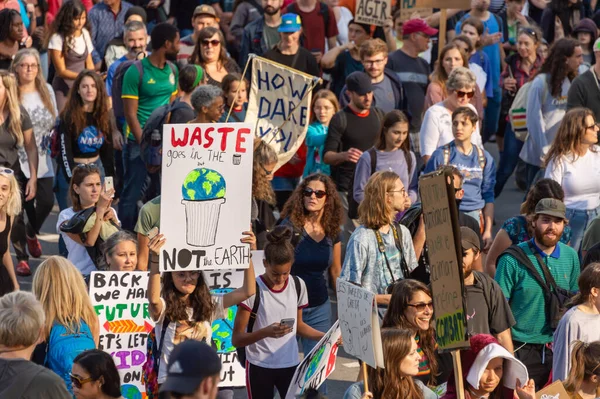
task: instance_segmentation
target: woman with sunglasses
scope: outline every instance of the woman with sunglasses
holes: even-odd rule
[[[467,68],[463,67],[458,67],[451,72],[448,78],[446,85],[448,96],[445,100],[432,106],[425,112],[419,136],[421,155],[424,163],[426,163],[437,148],[449,143],[453,140],[452,129],[452,114],[457,108],[466,106],[471,107],[476,113],[476,109],[469,103],[475,94],[476,80],[474,73]],[[482,146],[479,123],[478,123],[472,136],[471,140],[474,145]]]
[[[504,137],[498,140],[500,150],[500,159],[496,175],[496,183],[494,191],[496,198],[500,195],[504,186],[514,171],[519,160],[518,156],[525,142],[516,137],[509,119],[508,113],[516,95],[520,88],[537,74],[543,63],[542,58],[538,51],[541,43],[541,32],[535,27],[523,27],[518,32],[516,40],[516,51],[506,58],[506,66],[500,78],[500,84],[503,89],[503,98],[497,137]]]
[[[575,108],[568,111],[562,120],[555,138],[545,159],[546,165],[545,177],[555,180],[563,187],[565,194],[564,202],[567,208],[566,216],[572,231],[570,245],[578,252],[585,231],[590,222],[600,214],[600,148],[598,144],[599,127],[591,110],[584,108]]]
[[[318,173],[310,175],[301,182],[299,186],[295,189],[286,203],[281,214],[282,224],[291,227],[293,231],[292,243],[295,247],[295,256],[291,271],[293,275],[300,277],[306,283],[308,290],[308,307],[303,310],[303,319],[306,324],[322,332],[327,332],[331,326],[331,306],[328,295],[328,288],[324,273],[328,270],[329,280],[334,288],[341,271],[341,256],[340,227],[343,221],[343,209],[334,183],[329,176]],[[308,354],[317,342],[301,338],[303,353]]]
[[[224,77],[230,73],[241,73],[240,68],[227,54],[225,38],[219,29],[214,27],[206,27],[199,32],[198,36],[198,40],[192,54],[189,59],[189,63],[201,65],[206,74],[206,83],[212,85],[220,87]]]
[[[10,252],[10,243],[11,223],[14,219],[21,211],[21,195],[17,181],[13,170],[5,167],[0,166],[0,254],[1,258],[0,263],[0,296],[19,289],[19,285],[16,276],[12,258]]]
[[[261,139],[255,139],[254,144],[253,172],[252,179],[252,192],[251,215],[252,229],[257,238],[257,248],[261,251],[266,243],[266,234],[275,226],[276,220],[274,214],[274,207],[276,203],[276,197],[271,184],[273,177],[273,173],[277,164],[278,160],[277,154],[273,148]]]
[[[74,359],[70,377],[72,385],[73,393],[76,399],[115,399],[122,398],[121,393],[121,383],[119,374],[117,368],[111,355],[101,350],[95,349],[82,352]]]

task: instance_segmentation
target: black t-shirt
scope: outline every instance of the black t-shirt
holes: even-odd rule
[[[9,167],[13,169],[20,170],[18,159],[18,150],[16,138],[11,134],[10,127],[10,115],[0,126],[0,165]],[[28,112],[21,106],[19,106],[21,115],[21,128],[23,132],[32,128],[32,123]]]
[[[346,77],[356,71],[364,71],[364,67],[360,60],[355,60],[351,55],[349,51],[344,51],[337,57],[333,68],[327,70],[325,71],[331,75],[332,80],[330,88],[338,98],[345,84]]]
[[[44,367],[23,359],[0,359],[0,398],[41,399],[69,399],[73,397],[67,391],[65,382],[57,375],[50,370]]]
[[[309,51],[302,47],[300,47],[297,53],[293,55],[282,54],[277,45],[274,48],[266,52],[263,57],[308,74],[319,77],[321,73],[319,66],[314,56]],[[316,88],[313,92],[317,92]]]
[[[355,114],[349,107],[346,107],[334,115],[330,123],[327,137],[324,148],[324,153],[331,151],[338,153],[346,151],[351,148],[355,148],[364,152],[375,145],[382,121],[375,110],[375,108],[371,108],[369,113],[365,116]],[[351,162],[345,162],[331,167],[332,177],[339,191],[346,192],[350,189],[354,174],[356,164]]]
[[[187,103],[182,103],[186,106],[183,108],[179,108],[171,112],[171,117],[169,123],[175,124],[184,123],[188,123],[196,117],[196,114],[193,108]]]
[[[469,335],[482,334],[498,334],[510,328],[516,324],[509,305],[499,285],[487,275],[477,271],[472,271],[475,275],[475,281],[473,285],[466,285],[465,287],[467,298],[467,319]]]

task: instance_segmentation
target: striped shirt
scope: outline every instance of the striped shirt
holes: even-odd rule
[[[541,344],[552,342],[553,338],[553,331],[547,318],[546,305],[543,289],[528,270],[522,265],[517,262],[515,258],[509,255],[503,255],[498,262],[495,278],[507,299],[517,323],[512,329],[513,340],[526,343]],[[559,287],[574,292],[578,291],[578,279],[580,272],[580,266],[577,253],[571,248],[559,241],[553,253],[548,256],[536,247],[542,258]],[[536,258],[529,245],[533,240],[518,244],[525,252],[540,275],[543,276],[543,272]]]

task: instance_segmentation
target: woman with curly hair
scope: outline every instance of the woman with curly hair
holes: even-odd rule
[[[259,138],[254,141],[254,147],[252,191],[251,214],[252,229],[257,238],[257,248],[262,250],[266,242],[266,235],[275,225],[276,220],[273,213],[276,202],[276,197],[271,184],[273,178],[273,174],[278,161],[277,152],[268,144]]]
[[[55,75],[51,85],[55,91],[58,110],[61,112],[66,103],[69,91],[78,75],[84,69],[94,70],[94,64],[92,58],[92,52],[94,48],[88,28],[86,7],[78,0],[74,0],[63,3],[52,25],[49,37],[48,46],[51,61],[55,70]]]
[[[291,242],[295,247],[295,257],[291,273],[301,278],[307,283],[308,291],[308,307],[303,310],[303,320],[310,326],[322,332],[327,332],[331,326],[331,306],[328,295],[327,283],[323,273],[328,270],[331,284],[335,288],[335,283],[341,272],[341,256],[340,227],[343,221],[342,207],[335,184],[329,176],[317,173],[310,175],[295,189],[286,203],[281,214],[282,224],[292,227],[294,234]],[[303,353],[308,354],[317,342],[301,338]]]
[[[225,76],[231,73],[241,73],[240,68],[227,54],[225,38],[219,29],[214,27],[207,27],[199,31],[198,40],[192,54],[189,59],[189,64],[197,64],[201,66],[206,74],[206,83],[220,87]]]
[[[249,268],[245,269],[243,286],[221,296],[211,297],[210,291],[202,271],[197,270],[166,272],[162,274],[162,288],[159,261],[159,253],[165,242],[164,234],[159,234],[150,240],[148,245],[150,252],[150,274],[147,291],[150,315],[156,323],[155,330],[156,342],[162,342],[162,348],[160,366],[158,372],[158,384],[163,384],[167,377],[167,367],[172,350],[179,343],[187,339],[199,340],[211,345],[212,341],[212,323],[215,319],[222,318],[224,309],[238,304],[255,294],[256,289],[254,268],[251,257]],[[242,233],[241,243],[248,245],[250,250],[256,250],[256,240],[254,235],[250,230]]]
[[[526,164],[527,176],[526,192],[534,182],[543,165],[544,158],[557,133],[560,124],[565,115],[567,108],[567,95],[572,82],[577,75],[579,67],[583,61],[583,55],[580,43],[574,39],[564,38],[555,42],[550,49],[550,54],[541,67],[537,76],[533,79],[527,101],[527,120],[526,124],[529,135],[519,155]]]

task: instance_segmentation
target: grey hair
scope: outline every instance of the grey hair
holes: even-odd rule
[[[147,33],[145,24],[139,21],[130,21],[124,25],[124,33],[131,32],[139,31],[140,30],[144,30],[145,33]]]
[[[133,242],[137,247],[138,243],[136,237],[131,233],[125,230],[120,230],[111,235],[104,243],[102,250],[103,255],[100,260],[99,269],[102,270],[109,270],[109,266],[106,260],[106,256],[111,256],[116,246],[122,242],[129,241]]]
[[[210,107],[213,103],[219,96],[223,96],[223,92],[221,88],[212,85],[206,84],[208,85],[202,85],[196,88],[193,92],[190,99],[191,103],[193,107],[196,112],[200,112],[202,107]]]
[[[0,298],[0,345],[9,348],[14,348],[23,347],[28,348],[36,344],[39,338],[45,322],[45,316],[43,308],[41,304],[32,293],[23,291],[16,291],[5,295]]]
[[[472,71],[465,67],[458,67],[452,71],[449,76],[446,85],[448,91],[454,91],[462,89],[467,88],[475,89],[476,81],[476,76]]]

